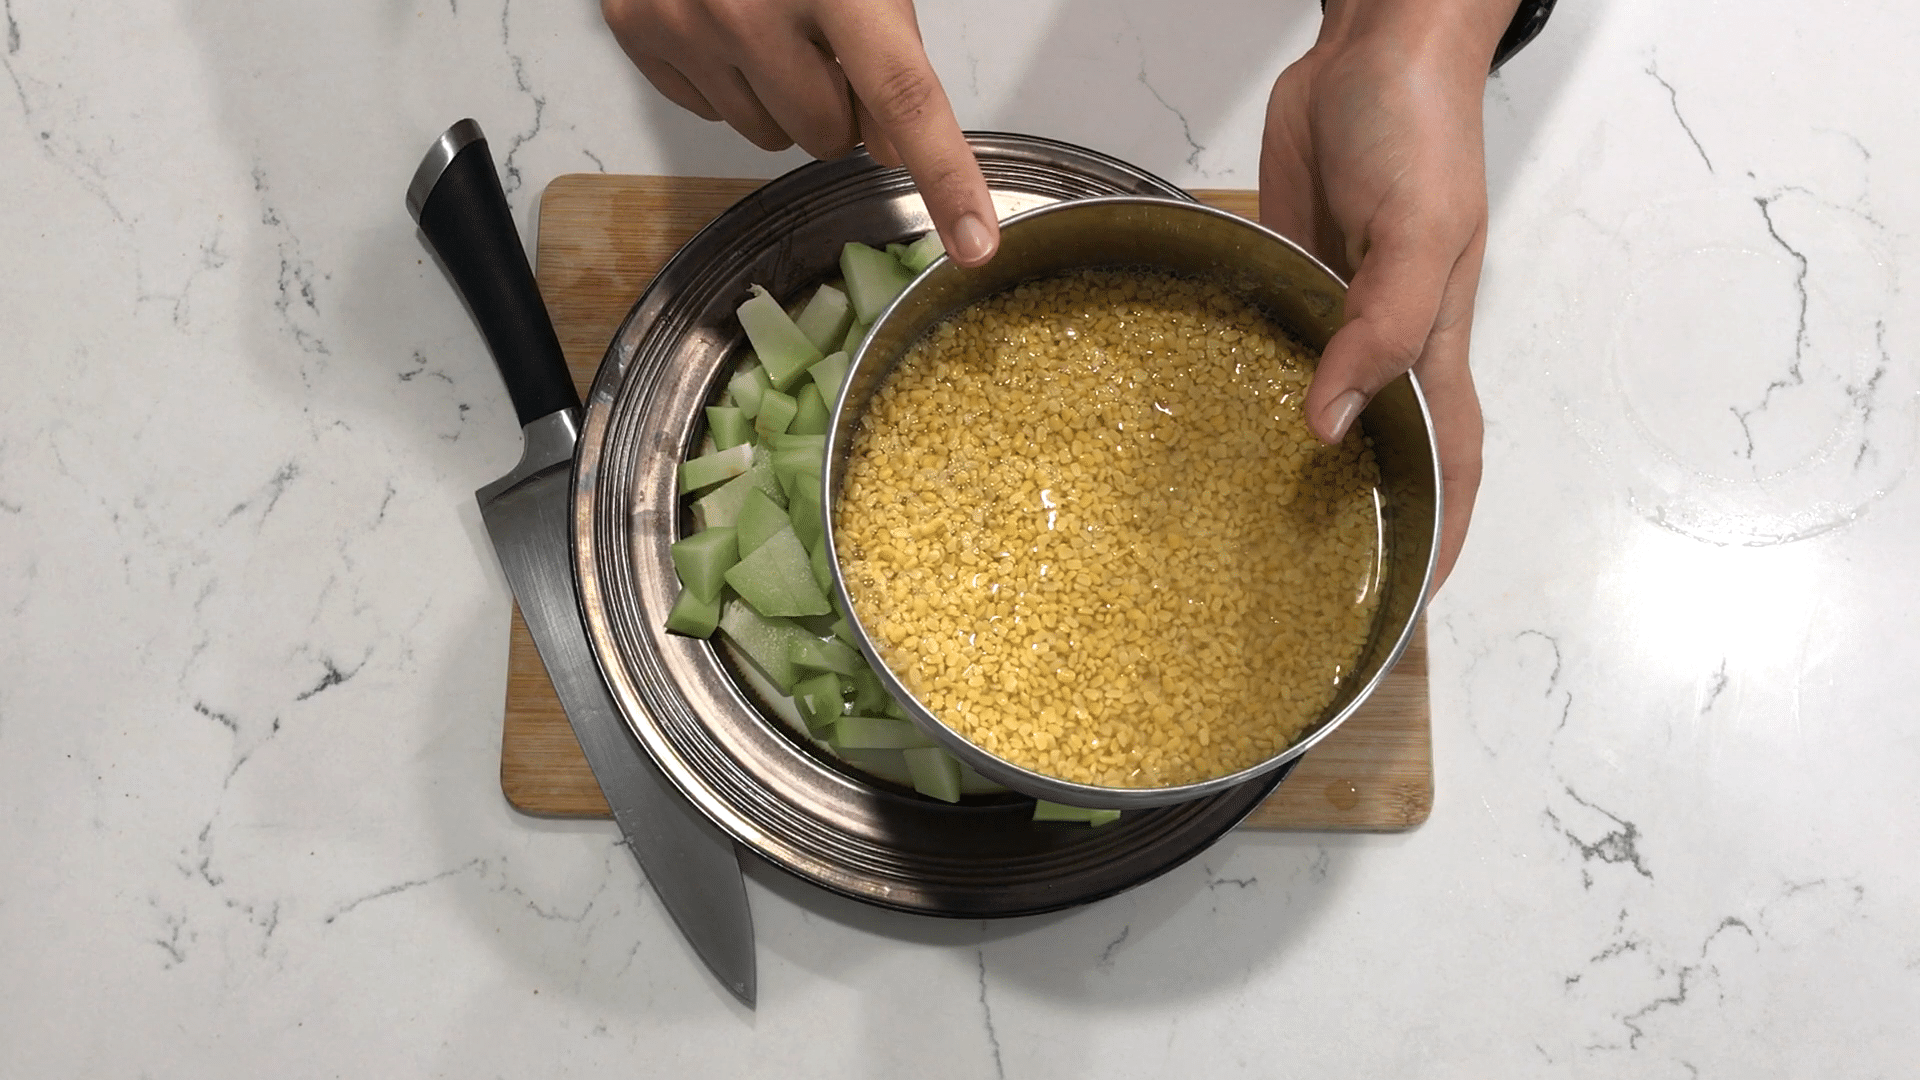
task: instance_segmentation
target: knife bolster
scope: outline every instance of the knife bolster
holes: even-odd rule
[[[475,495],[483,505],[528,479],[541,474],[558,465],[571,462],[578,441],[580,426],[579,410],[569,408],[559,410],[532,420],[523,427],[523,451],[519,463],[508,474],[478,490]]]

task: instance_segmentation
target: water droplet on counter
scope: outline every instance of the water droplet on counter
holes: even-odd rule
[[[1339,810],[1348,811],[1355,808],[1359,801],[1359,790],[1350,780],[1336,779],[1328,784],[1325,790],[1326,799]]]

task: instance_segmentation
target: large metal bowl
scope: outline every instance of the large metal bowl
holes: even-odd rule
[[[732,312],[755,282],[786,298],[835,274],[838,249],[849,238],[884,244],[930,229],[930,220],[906,173],[856,157],[804,166],[744,199],[683,247],[640,298],[607,350],[588,399],[575,473],[575,567],[589,639],[614,697],[643,746],[693,803],[752,852],[816,885],[874,904],[937,916],[991,917],[1038,913],[1096,900],[1161,874],[1202,851],[1256,807],[1281,779],[1281,770],[1208,798],[1130,814],[1103,828],[1031,821],[1031,802],[1011,795],[970,797],[958,805],[942,804],[843,766],[794,735],[725,655],[708,642],[666,634],[661,625],[679,589],[667,548],[688,529],[676,491],[676,468],[702,436],[702,407],[710,402],[742,337]],[[1064,144],[1014,135],[970,135],[1002,217],[1067,199],[1124,194],[1185,198],[1177,188],[1111,158]]]
[[[967,268],[943,258],[933,264],[879,316],[854,358],[834,413],[823,480],[825,507],[835,507],[852,442],[869,400],[910,347],[943,320],[966,306],[1025,281],[1088,268],[1141,268],[1217,282],[1268,314],[1318,353],[1343,321],[1345,286],[1336,275],[1291,241],[1240,217],[1187,201],[1140,197],[1110,197],[1039,207],[1002,224],[1000,252],[985,267]],[[1023,768],[972,743],[931,713],[886,666],[841,578],[831,511],[826,526],[840,611],[849,613],[863,653],[918,726],[979,773],[1022,793],[1075,806],[1130,809],[1176,804],[1237,789],[1293,762],[1355,712],[1398,660],[1414,632],[1434,571],[1440,528],[1440,476],[1431,423],[1418,385],[1405,374],[1375,395],[1358,421],[1373,443],[1381,474],[1384,576],[1371,635],[1353,672],[1313,727],[1290,747],[1254,765],[1225,776],[1178,786],[1123,788],[1076,783]]]

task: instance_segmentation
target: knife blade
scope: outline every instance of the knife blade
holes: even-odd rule
[[[477,123],[467,118],[447,129],[426,154],[407,192],[408,209],[445,266],[483,333],[523,427],[523,456],[512,472],[475,492],[487,531],[563,708],[629,847],[639,861],[650,886],[689,943],[723,985],[750,1008],[756,1001],[756,968],[752,922],[735,843],[678,792],[628,727],[604,682],[582,625],[571,559],[571,472],[579,432],[580,404],[553,327],[522,247],[486,142]]]

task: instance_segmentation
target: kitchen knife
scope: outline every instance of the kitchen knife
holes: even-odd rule
[[[452,277],[487,341],[523,428],[523,458],[510,473],[476,492],[485,525],[536,646],[587,760],[655,894],[716,977],[747,1006],[755,1004],[756,972],[752,922],[735,844],[681,795],[630,731],[608,692],[582,627],[572,566],[571,471],[579,431],[580,403],[480,128],[469,118],[449,127],[423,159],[407,192],[407,207]]]

